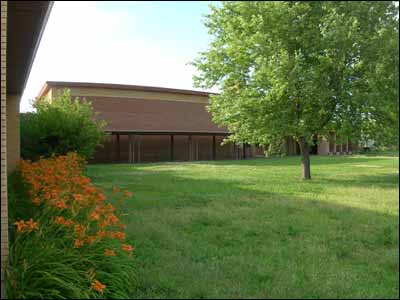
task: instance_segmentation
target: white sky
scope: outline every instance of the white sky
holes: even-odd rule
[[[133,3],[109,2],[94,3],[82,2],[61,2],[55,1],[36,56],[21,102],[20,110],[23,112],[32,110],[31,100],[35,98],[46,81],[74,81],[130,84],[176,88],[193,89],[192,76],[196,70],[187,64],[195,58],[197,53],[206,48],[208,41],[207,31],[201,21],[202,15],[208,12],[208,3],[148,3],[139,2]]]

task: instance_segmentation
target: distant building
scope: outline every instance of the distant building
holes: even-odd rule
[[[227,128],[217,126],[212,120],[211,115],[206,109],[211,93],[188,90],[142,86],[98,83],[66,82],[46,82],[37,98],[46,98],[50,101],[65,89],[69,89],[72,97],[85,98],[91,102],[100,119],[105,120],[107,124],[106,131],[110,134],[103,147],[99,147],[92,162],[104,163],[113,162],[133,163],[140,162],[183,161],[233,159],[245,159],[264,155],[264,148],[247,144],[238,145],[231,143],[221,145],[224,138],[229,135]],[[348,153],[354,150],[350,142],[340,146],[324,140],[320,144],[312,147],[312,154]],[[284,147],[287,155],[296,155],[300,154],[298,145],[292,138],[287,138]]]
[[[106,121],[107,125],[106,130],[110,135],[103,147],[99,147],[92,162],[122,162],[126,163],[168,161],[216,160],[225,159],[243,159],[263,155],[264,149],[246,144],[236,145],[232,143],[221,145],[222,141],[229,133],[227,129],[216,125],[212,122],[211,115],[206,109],[210,93],[188,90],[128,85],[64,82],[47,82],[39,93],[38,98],[44,97],[50,101],[65,89],[69,89],[72,97],[85,98],[91,102],[98,118]]]

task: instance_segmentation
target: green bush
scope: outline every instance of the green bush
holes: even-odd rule
[[[36,160],[41,157],[49,157],[52,155],[64,155],[69,152],[76,152],[81,156],[87,159],[91,158],[97,146],[101,145],[106,135],[104,131],[105,122],[96,120],[91,103],[85,100],[72,99],[69,90],[65,89],[62,94],[54,99],[50,102],[45,99],[39,99],[34,104],[35,112],[26,113],[21,115],[20,121],[21,125],[21,156],[25,159]]]

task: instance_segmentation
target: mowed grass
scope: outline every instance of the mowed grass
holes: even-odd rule
[[[134,196],[127,204],[129,238],[136,246],[138,277],[137,286],[132,287],[132,298],[399,298],[399,161],[397,156],[312,157],[312,181],[299,180],[300,169],[298,157],[233,161],[167,163],[132,165],[90,165],[87,172],[95,183],[106,188],[115,185],[133,191]]]

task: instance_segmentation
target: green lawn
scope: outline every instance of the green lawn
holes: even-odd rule
[[[298,157],[236,161],[169,163],[130,165],[89,165],[88,173],[95,183],[106,188],[116,185],[134,191],[134,197],[128,204],[128,235],[136,247],[138,275],[137,286],[133,287],[132,297],[139,298],[357,298],[398,298],[399,294],[399,179],[398,156],[354,156],[350,157],[312,157],[312,181],[304,182],[299,179],[300,169]]]

